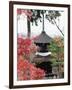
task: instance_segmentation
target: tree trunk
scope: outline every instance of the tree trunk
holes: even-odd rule
[[[30,22],[28,19],[28,16],[27,18],[27,29],[28,27],[27,37],[30,38],[31,37],[31,33]]]

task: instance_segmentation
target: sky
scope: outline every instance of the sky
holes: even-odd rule
[[[56,25],[51,24],[48,20],[44,18],[44,31],[46,31],[47,35],[51,36],[49,37],[61,36],[62,36],[62,35],[58,29],[57,29]],[[24,13],[20,15],[17,23],[18,25],[17,24],[18,28],[18,34],[20,34],[26,36],[27,36],[27,17]],[[31,28],[31,37],[34,37],[39,35],[42,31],[42,22],[38,21],[38,25],[37,27],[34,23],[33,26],[31,22],[30,24]],[[58,18],[56,21],[63,33],[64,33],[64,12],[61,12],[61,16],[59,17],[59,21],[58,23]]]

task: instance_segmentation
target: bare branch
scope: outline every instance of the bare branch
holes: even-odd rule
[[[56,19],[53,19],[56,26],[63,36],[64,36],[64,35],[62,31],[57,24],[55,20]]]

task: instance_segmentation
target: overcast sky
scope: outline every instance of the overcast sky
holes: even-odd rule
[[[48,20],[44,18],[44,29],[49,36],[51,37],[58,36],[56,35],[63,36],[61,34],[55,25],[51,24]],[[21,35],[27,36],[27,18],[25,14],[21,14],[20,17],[20,19],[18,19],[18,34],[23,34]],[[42,24],[39,20],[38,22],[38,26],[37,27],[34,23],[32,27],[32,22],[31,25],[31,37],[34,37],[40,34],[42,30]],[[58,18],[60,19],[59,23],[58,22],[58,20],[56,20],[57,24],[60,24],[59,25],[60,28],[64,34],[64,12],[61,12],[61,16]]]

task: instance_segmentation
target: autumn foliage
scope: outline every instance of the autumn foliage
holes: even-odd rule
[[[43,79],[45,75],[45,74],[44,70],[39,69],[41,68],[36,68],[33,64],[29,63],[29,61],[28,60],[24,60],[23,58],[23,60],[19,59],[18,62],[18,69],[17,67],[18,73],[18,80],[32,80]]]
[[[32,80],[43,79],[45,75],[45,74],[44,70],[43,70],[39,68],[38,68],[30,62],[30,55],[31,53],[35,53],[37,49],[36,45],[32,42],[33,41],[28,38],[26,38],[18,37],[17,43],[18,45],[18,49],[17,50],[18,54],[18,58],[17,62],[18,60],[17,65],[17,74],[18,80]]]
[[[27,16],[29,21],[31,20],[32,14],[31,10],[21,9],[17,9],[17,14],[20,15],[23,13]]]

